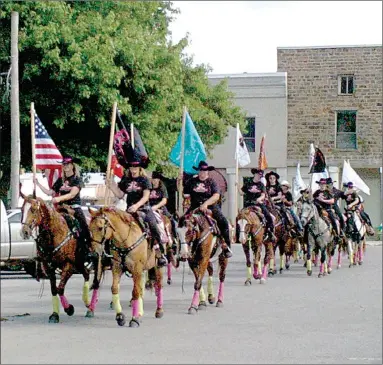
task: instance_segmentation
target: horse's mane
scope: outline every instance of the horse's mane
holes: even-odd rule
[[[102,207],[96,214],[96,216],[99,216],[106,213],[106,214],[110,214],[113,215],[121,220],[125,223],[130,223],[135,220],[134,219],[132,215],[122,210],[118,209],[114,207]]]

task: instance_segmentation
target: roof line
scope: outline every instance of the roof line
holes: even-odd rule
[[[249,73],[243,72],[245,73],[229,74],[231,73],[225,74],[207,74],[208,78],[238,78],[257,77],[275,77],[286,76],[288,72],[283,72],[263,73]]]
[[[300,46],[294,47],[296,46],[288,47],[277,47],[277,50],[282,49],[280,50],[289,49],[324,49],[329,48],[327,49],[334,48],[364,48],[371,47],[369,48],[378,47],[382,47],[382,44],[366,44],[362,45],[338,45],[318,46]]]

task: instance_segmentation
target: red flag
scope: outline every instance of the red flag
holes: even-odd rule
[[[35,152],[36,168],[41,170],[45,170],[45,175],[48,180],[49,189],[50,187],[51,189],[57,178],[61,177],[62,172],[62,168],[61,161],[63,157],[53,141],[49,135],[41,121],[35,113]]]
[[[123,166],[119,164],[116,156],[114,152],[113,150],[113,152],[111,164],[111,168],[113,172],[114,175],[119,177],[121,179],[124,174],[124,170]]]
[[[258,168],[262,170],[265,170],[268,166],[265,153],[265,134],[262,138],[260,146],[260,150],[258,162]]]

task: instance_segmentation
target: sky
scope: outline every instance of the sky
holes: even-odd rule
[[[332,45],[343,45],[382,44],[382,1],[173,1],[173,5],[181,11],[170,25],[171,35],[173,42],[177,42],[189,33],[190,44],[185,50],[189,55],[193,55],[195,65],[203,63],[208,64],[214,69],[210,74],[260,73],[277,72],[277,47],[325,46]]]

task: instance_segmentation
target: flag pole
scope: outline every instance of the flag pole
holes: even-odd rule
[[[181,154],[180,165],[179,176],[182,178],[179,180],[178,189],[178,211],[181,216],[183,212],[183,183],[184,161],[184,154],[185,140],[186,118],[186,114],[187,110],[185,105],[183,111],[182,123],[181,136]]]
[[[131,145],[134,151],[135,146],[134,135],[134,124],[132,123],[131,122],[130,127],[131,141]]]
[[[111,122],[111,126],[109,144],[108,154],[107,167],[106,175],[106,179],[108,182],[111,176],[111,164],[113,148],[113,143],[115,131],[116,116],[117,108],[117,102],[114,102],[113,106]],[[107,204],[109,199],[109,189],[106,189],[104,201],[106,205]]]
[[[236,150],[235,157],[236,155],[235,162],[236,162],[235,173],[235,209],[234,211],[236,216],[238,213],[238,200],[239,180],[239,172],[238,149],[239,137],[238,133],[239,129],[239,123],[237,123],[236,139],[236,143],[235,146]]]
[[[30,112],[31,114],[31,139],[32,145],[31,143],[32,151],[32,163],[33,183],[33,196],[35,199],[36,195],[36,185],[35,181],[36,177],[36,164],[35,145],[35,115],[34,102],[31,102]]]

